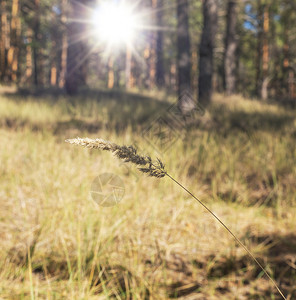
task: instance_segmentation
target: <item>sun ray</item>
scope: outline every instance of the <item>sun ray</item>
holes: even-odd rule
[[[94,52],[100,49],[99,53],[103,54],[103,60],[108,60],[110,56],[117,55],[121,51],[130,51],[135,60],[141,65],[145,67],[147,63],[142,54],[150,38],[147,34],[160,31],[167,32],[173,32],[177,29],[166,26],[158,26],[152,21],[156,19],[156,14],[160,11],[166,11],[170,9],[175,9],[176,4],[168,4],[163,7],[152,8],[148,6],[143,7],[140,0],[134,1],[125,0],[117,1],[101,1],[97,7],[89,6],[79,3],[78,4],[84,12],[78,19],[71,18],[67,21],[76,23],[85,24],[85,29],[80,35],[72,36],[69,42],[70,46],[76,43],[83,42],[92,44],[82,63]],[[79,67],[74,65],[73,70]]]
[[[124,3],[126,2],[122,2],[118,4],[108,3],[104,3],[95,10],[94,11],[92,19],[94,28],[97,32],[98,38],[104,42],[109,43],[116,45],[129,42],[135,38],[136,32],[140,23],[140,20],[135,10],[135,6],[131,6]]]
[[[83,58],[68,71],[68,75],[72,74],[73,73],[79,68],[83,65],[83,64],[92,54],[97,47],[96,43],[95,45],[92,46],[85,54]]]

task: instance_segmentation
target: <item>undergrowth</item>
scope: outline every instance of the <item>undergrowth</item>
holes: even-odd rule
[[[1,239],[0,260],[0,294],[3,299],[105,299],[114,297],[118,299],[166,299],[170,298],[197,299],[280,299],[277,292],[261,272],[219,225],[212,221],[206,213],[172,183],[139,175],[136,171],[114,160],[106,153],[99,154],[66,146],[63,140],[72,136],[102,137],[123,144],[135,144],[154,156],[160,156],[143,135],[153,116],[173,103],[149,99],[117,99],[110,97],[98,99],[94,97],[69,99],[61,95],[56,99],[48,97],[41,98],[12,96],[0,96],[0,196],[2,207],[0,214],[0,235]],[[281,106],[235,97],[225,99],[217,94],[214,102],[196,122],[180,135],[168,150],[161,153],[161,158],[172,173],[211,208],[252,251],[291,300],[296,296],[296,247],[295,243],[296,209],[296,175],[296,112]],[[102,208],[92,201],[89,192],[94,177],[111,170],[124,181],[125,195],[121,203],[111,208]]]

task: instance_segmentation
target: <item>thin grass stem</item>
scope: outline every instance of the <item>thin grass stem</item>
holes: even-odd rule
[[[274,280],[268,273],[262,265],[256,258],[248,248],[242,243],[240,239],[236,237],[236,236],[225,224],[221,219],[217,216],[200,200],[185,187],[170,175],[167,172],[166,175],[168,177],[174,182],[178,185],[184,190],[201,205],[220,223],[235,240],[248,254],[256,263],[274,285],[279,293],[282,297],[283,299],[287,300],[283,293],[277,284]]]
[[[161,160],[152,161],[151,157],[147,156],[139,155],[136,149],[132,146],[121,146],[101,139],[77,138],[75,139],[66,140],[68,143],[94,149],[106,150],[111,152],[118,158],[126,162],[130,162],[137,166],[139,171],[153,177],[162,178],[166,176],[170,178],[170,179],[184,190],[201,205],[220,223],[235,240],[247,253],[260,268],[268,278],[273,284],[283,299],[287,300],[283,293],[275,281],[268,273],[260,262],[256,258],[252,253],[230,229],[201,201],[192,193],[180,183],[170,175],[166,172],[165,167]]]

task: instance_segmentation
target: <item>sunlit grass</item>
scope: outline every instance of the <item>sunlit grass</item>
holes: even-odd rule
[[[233,299],[240,296],[257,299],[260,295],[268,299],[278,295],[266,278],[259,276],[260,272],[222,228],[211,219],[208,214],[169,181],[145,177],[132,168],[127,168],[106,153],[74,148],[64,143],[64,139],[78,136],[101,137],[123,144],[133,144],[135,140],[142,149],[152,150],[140,134],[152,115],[167,105],[155,100],[148,109],[146,101],[110,98],[70,100],[62,96],[58,99],[16,99],[0,97],[0,197],[2,205],[0,215],[0,294],[3,299],[40,298],[104,299],[113,294],[119,299],[130,298],[142,299],[150,293],[151,299],[165,299],[190,291],[191,287],[208,299]],[[287,295],[295,296],[296,272],[290,265],[295,257],[296,193],[295,111],[239,98],[229,99],[229,103],[217,95],[199,127],[193,127],[183,140],[179,139],[161,158],[166,164],[166,169],[210,206],[265,264],[276,279],[280,280]],[[111,208],[98,207],[90,198],[89,191],[93,179],[100,174],[110,171],[121,176],[125,185],[125,197],[119,205]],[[261,117],[262,130],[258,125],[258,113]],[[278,125],[271,124],[271,115]]]

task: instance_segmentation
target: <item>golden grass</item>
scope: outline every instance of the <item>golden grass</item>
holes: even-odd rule
[[[139,134],[158,104],[147,110],[139,103],[109,99],[96,102],[92,99],[70,101],[62,97],[57,100],[14,99],[2,97],[0,101],[0,163],[0,196],[2,207],[0,214],[0,294],[3,299],[104,299],[115,297],[119,299],[165,299],[177,297],[196,299],[259,299],[278,299],[278,293],[236,243],[200,207],[169,181],[137,176],[137,172],[117,162],[108,154],[92,152],[67,146],[64,142],[66,138],[78,135],[93,138],[100,136],[124,144],[137,143],[143,150],[149,147]],[[296,292],[295,250],[296,202],[296,184],[295,111],[248,100],[240,99],[228,108],[219,95],[209,109],[205,123],[191,129],[183,140],[179,140],[160,158],[166,163],[166,169],[206,202],[210,207],[252,251],[282,287],[286,295],[292,300]],[[97,175],[110,171],[122,177],[125,185],[125,197],[119,205],[109,208],[98,207],[91,199],[89,193],[91,183]]]

